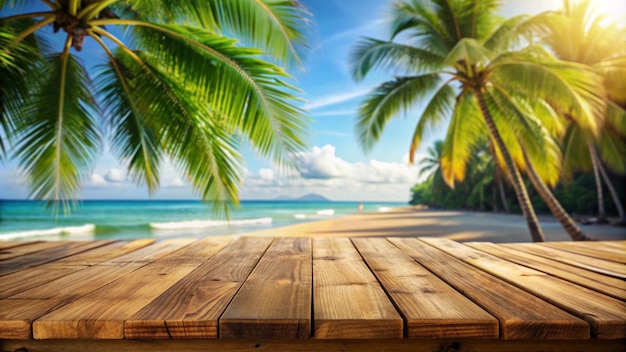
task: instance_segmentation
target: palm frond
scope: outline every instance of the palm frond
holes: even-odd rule
[[[486,128],[476,101],[473,94],[468,91],[464,91],[462,95],[458,98],[448,129],[443,148],[441,160],[441,168],[444,181],[452,188],[454,188],[455,181],[464,181],[466,174],[466,168],[468,160],[472,157],[475,147],[484,134]]]
[[[546,113],[537,109],[538,104],[530,104],[526,100],[511,96],[498,89],[492,89],[486,94],[494,119],[502,137],[505,141],[511,155],[522,170],[525,169],[523,152],[527,154],[532,163],[537,167],[537,174],[549,185],[554,186],[558,181],[561,170],[561,155],[559,147],[548,130],[542,123],[542,119],[537,116],[538,112]],[[544,120],[548,120],[551,116],[547,118],[542,116]]]
[[[258,58],[261,52],[255,49],[247,49],[236,46],[233,40],[199,29],[174,25],[156,27],[151,25],[150,28],[137,28],[135,33],[140,37],[139,46],[152,53],[157,61],[189,88],[194,97],[204,103],[214,116],[218,117],[226,124],[241,131],[262,155],[271,157],[280,165],[291,164],[291,156],[303,148],[308,120],[303,111],[292,103],[300,99],[291,94],[296,89],[283,80],[290,77],[281,68]]]
[[[411,74],[434,70],[440,67],[443,61],[443,57],[424,49],[405,44],[391,42],[370,38],[363,38],[353,49],[350,56],[351,71],[354,78],[358,81],[362,80],[372,69],[401,69],[405,72]]]
[[[492,32],[485,41],[483,45],[486,49],[492,52],[500,52],[504,50],[508,50],[517,45],[530,36],[532,31],[529,27],[529,20],[527,15],[520,15],[509,18],[505,21]]]
[[[368,152],[379,139],[387,123],[402,110],[406,111],[414,105],[418,100],[423,98],[439,85],[441,81],[438,75],[434,74],[429,75],[402,77],[392,81],[385,82],[368,95],[360,106],[357,118],[356,129],[360,146]]]
[[[68,199],[74,199],[82,181],[89,173],[94,164],[96,153],[100,143],[98,124],[94,117],[98,114],[98,107],[91,93],[91,83],[84,68],[68,51],[47,59],[48,66],[43,67],[34,89],[24,103],[24,110],[29,114],[21,114],[20,122],[15,131],[18,142],[15,153],[26,173],[32,196],[37,199],[45,199],[56,205],[62,200],[65,209]]]
[[[266,0],[191,0],[180,2],[173,6],[170,2],[163,0],[134,0],[131,6],[125,10],[133,18],[153,22],[170,23],[174,22],[197,26],[214,33],[227,33],[242,39],[245,45],[262,48],[266,53],[283,63],[292,64],[302,64],[302,59],[309,44],[309,35],[312,15],[302,3],[298,1]],[[153,17],[158,13],[160,17]]]
[[[618,174],[622,175],[626,174],[626,139],[624,135],[620,135],[614,131],[608,130],[603,133],[602,138],[597,139],[596,144],[598,147],[600,157],[604,164],[612,171]]]
[[[419,148],[424,135],[428,131],[435,129],[446,119],[451,115],[455,101],[455,91],[450,85],[446,84],[437,90],[427,105],[418,121],[412,137],[409,152],[409,162],[413,164],[415,151]]]
[[[566,113],[574,117],[579,125],[597,134],[603,118],[606,105],[603,99],[602,82],[600,76],[588,70],[586,66],[579,65],[572,63],[547,63],[528,57],[523,60],[514,60],[510,58],[491,63],[492,79],[498,85],[512,92],[518,91],[531,99],[545,99],[562,113]]]
[[[393,3],[391,27],[391,41],[397,36],[404,32],[417,40],[416,46],[440,56],[444,56],[454,42],[453,35],[447,32],[443,23],[437,16],[436,9],[436,5],[431,2],[427,2],[412,0],[405,0]]]
[[[168,108],[162,104],[170,101],[164,98],[164,92],[149,72],[137,67],[137,63],[129,57],[122,49],[118,49],[107,64],[101,66],[100,71],[96,79],[98,92],[101,92],[105,119],[110,130],[112,143],[111,149],[127,166],[130,179],[139,184],[146,184],[150,194],[154,193],[160,184],[159,169],[163,152],[160,139],[155,133],[155,126],[149,122],[152,116],[170,116],[162,114],[172,112],[158,109]],[[170,105],[172,109],[176,106]]]
[[[492,54],[479,43],[479,42],[472,38],[462,38],[453,49],[452,48],[445,59],[445,64],[452,66],[456,66],[460,64],[465,66],[458,67],[457,69],[469,72],[470,70],[465,68],[470,66],[487,62]]]

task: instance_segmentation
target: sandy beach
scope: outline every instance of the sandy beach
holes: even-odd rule
[[[426,210],[408,207],[394,209],[388,212],[365,213],[325,220],[304,223],[283,227],[248,233],[245,236],[279,236],[302,237],[356,237],[361,236],[380,237],[384,236],[399,237],[432,236],[449,238],[458,241],[484,241],[501,243],[512,242],[531,242],[526,223],[522,215],[512,214],[501,214],[474,212]],[[610,225],[579,225],[586,234],[598,240],[626,240],[626,228]],[[559,223],[553,217],[542,215],[539,220],[547,241],[568,241],[570,238]]]

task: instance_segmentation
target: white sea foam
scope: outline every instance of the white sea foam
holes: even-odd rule
[[[323,209],[325,210],[320,210],[316,212],[317,215],[321,215],[328,216],[334,215],[334,209]]]
[[[60,227],[48,229],[33,230],[14,232],[5,233],[0,235],[0,240],[8,240],[20,238],[33,237],[49,236],[70,235],[93,233],[96,227],[94,224],[87,224],[82,226],[64,227]]]
[[[299,219],[305,219],[307,217],[306,214],[296,214],[295,213],[294,218]]]
[[[226,221],[224,220],[200,220],[182,221],[172,222],[150,223],[151,229],[164,230],[197,229],[220,226],[239,226],[246,225],[267,224],[271,224],[273,220],[270,216],[265,218],[247,219]]]
[[[387,212],[391,210],[391,208],[389,207],[379,207],[378,211],[381,212]]]

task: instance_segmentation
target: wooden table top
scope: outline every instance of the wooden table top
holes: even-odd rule
[[[319,238],[209,237],[201,240],[190,239],[68,242],[0,242],[0,340],[59,339],[262,339],[365,340],[386,339],[599,340],[626,339],[626,241],[498,244],[488,243],[461,243],[439,238]]]

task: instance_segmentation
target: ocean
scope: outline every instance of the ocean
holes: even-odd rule
[[[214,218],[211,208],[206,204],[199,201],[143,200],[132,201],[92,200],[84,200],[68,215],[55,215],[45,208],[45,203],[25,200],[0,200],[0,240],[95,240],[152,238],[161,239],[177,237],[201,237],[243,233],[279,227],[304,222],[326,219],[358,213],[358,202],[249,201],[242,201],[240,207],[231,212],[229,221]],[[406,203],[374,202],[363,202],[363,211],[368,212],[387,211],[396,207],[406,206]]]

